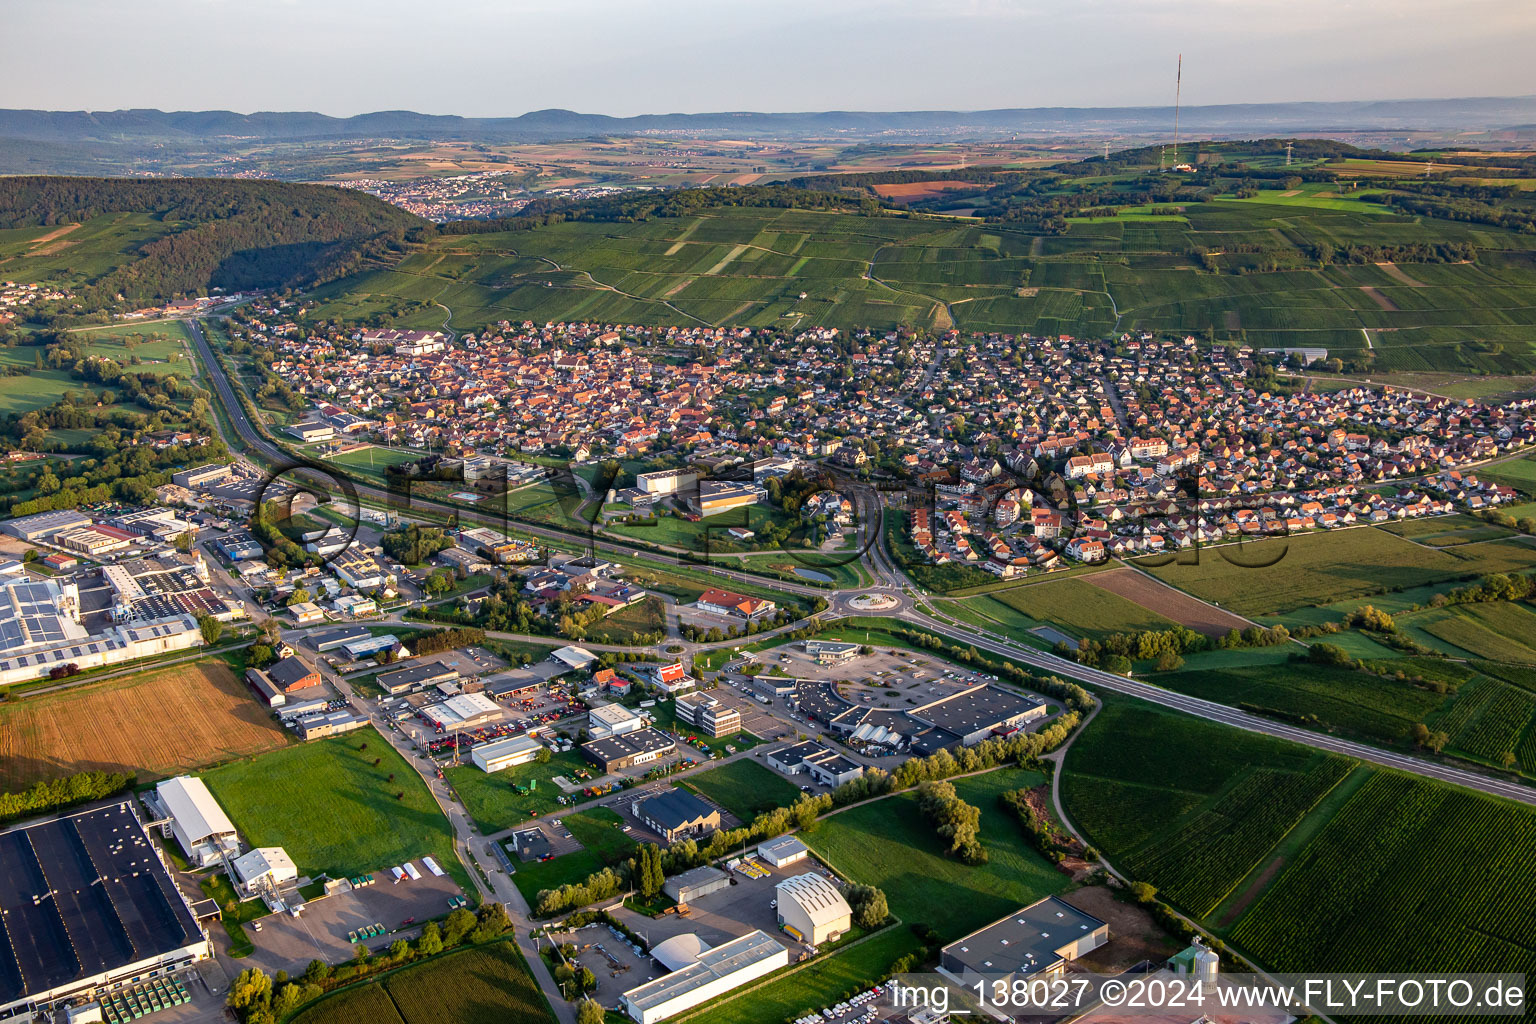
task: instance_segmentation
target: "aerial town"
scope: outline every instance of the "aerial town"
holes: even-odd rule
[[[0,1024],[1405,1024],[1524,1017],[1536,961],[1536,116],[1529,3],[1150,5],[897,4],[693,9],[678,3],[360,5],[350,0],[263,5],[11,1],[0,162]]]

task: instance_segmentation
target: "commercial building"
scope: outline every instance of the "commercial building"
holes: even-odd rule
[[[501,716],[502,710],[496,703],[480,693],[456,695],[440,702],[428,705],[420,709],[421,717],[442,732],[479,727]]]
[[[587,668],[598,660],[596,656],[586,649],[574,646],[567,646],[552,651],[551,658],[573,670],[583,670]]]
[[[703,593],[694,604],[697,609],[708,613],[754,619],[773,613],[776,608],[775,602],[765,599],[748,597],[732,592],[711,588]]]
[[[758,857],[775,868],[784,867],[806,860],[809,856],[809,849],[802,841],[793,836],[785,836],[759,844],[756,849]]]
[[[1015,731],[1031,721],[1045,717],[1048,713],[1048,705],[1038,697],[1022,695],[990,686],[977,686],[908,710],[908,717],[928,728],[915,734],[912,742],[914,751],[925,755],[955,745],[969,746],[989,737]]]
[[[851,925],[851,909],[838,888],[822,874],[812,871],[790,877],[777,884],[777,919],[781,927],[802,941],[813,946],[835,940],[848,931]]]
[[[720,481],[703,481],[698,484],[697,497],[689,503],[701,517],[708,517],[757,504],[765,493],[763,489],[754,485]]]
[[[650,680],[652,684],[666,693],[674,695],[695,688],[697,682],[689,674],[681,661],[668,664],[653,665],[650,671]]]
[[[173,483],[189,490],[195,490],[222,482],[230,478],[232,474],[232,466],[227,464],[211,464],[171,474]]]
[[[661,496],[674,494],[694,486],[698,480],[697,473],[688,470],[674,469],[637,474],[636,485],[639,490],[650,495]]]
[[[470,752],[471,761],[484,772],[493,773],[512,767],[534,761],[544,746],[539,740],[527,733],[475,745]]]
[[[663,892],[679,904],[688,904],[712,893],[728,888],[730,884],[730,877],[727,871],[708,865],[702,865],[667,879],[663,886]]]
[[[287,426],[286,430],[301,441],[306,443],[311,442],[329,440],[335,436],[335,429],[331,424],[320,422],[304,422]]]
[[[1067,963],[1106,943],[1110,937],[1107,924],[1052,895],[1007,917],[981,928],[944,947],[941,951],[940,969],[968,988],[979,981],[1024,979],[1035,975],[1064,973]]]
[[[588,716],[588,734],[593,739],[600,739],[635,732],[644,727],[644,722],[636,713],[621,705],[612,703],[592,706]]]
[[[128,531],[105,525],[90,525],[57,533],[51,538],[55,544],[69,551],[91,558],[96,558],[126,549],[137,539],[137,535]]]
[[[372,634],[365,627],[345,627],[312,634],[308,638],[309,644],[318,652],[324,653],[341,648],[350,643],[367,640]]]
[[[460,671],[438,662],[429,662],[379,674],[375,679],[375,683],[389,695],[398,695],[445,683],[457,682],[461,677]]]
[[[803,644],[804,651],[820,665],[832,665],[844,663],[858,657],[861,645],[853,643],[819,640],[806,640]]]
[[[251,669],[247,672],[263,673],[277,690],[285,694],[320,685],[323,678],[318,670],[297,656],[289,656],[279,660],[264,670]]]
[[[632,733],[595,740],[581,746],[582,754],[606,774],[636,765],[657,760],[675,751],[676,743],[671,737],[653,728],[645,728]]]
[[[0,1019],[31,1020],[35,1012],[68,999],[87,999],[126,983],[167,975],[212,956],[211,945],[149,838],[130,799],[0,832],[0,866],[6,883],[0,887],[0,918],[7,941],[0,943]]]
[[[304,716],[291,723],[298,737],[306,742],[313,740],[346,733],[360,729],[370,724],[368,718],[348,711],[340,710],[329,713],[318,713]]]
[[[214,545],[229,561],[238,562],[261,558],[265,552],[263,547],[249,534],[242,531],[229,533],[214,540]]]
[[[223,857],[238,851],[238,839],[235,827],[199,777],[179,776],[158,783],[154,794],[160,813],[169,819],[171,831],[190,863],[198,867],[216,863]]]
[[[674,706],[677,719],[691,725],[713,737],[734,734],[742,729],[741,713],[735,708],[726,705],[713,696],[701,693],[689,693],[677,698]]]
[[[674,788],[632,803],[631,810],[634,816],[646,826],[670,842],[691,836],[699,837],[721,827],[721,810],[684,788]]]
[[[12,519],[0,525],[5,532],[24,541],[33,542],[45,539],[57,533],[88,526],[93,522],[89,517],[75,510],[52,510]]]
[[[621,994],[620,1005],[636,1024],[653,1024],[718,997],[789,964],[788,950],[765,932],[756,930],[741,937],[700,953],[693,964]]]
[[[253,896],[264,892],[275,893],[285,886],[291,885],[297,881],[298,873],[295,864],[282,847],[263,847],[253,849],[235,859],[231,864],[237,883],[245,894]]]
[[[813,740],[806,740],[769,752],[765,758],[767,765],[774,770],[789,776],[805,774],[818,783],[834,787],[861,777],[864,770],[862,765],[826,746]]]

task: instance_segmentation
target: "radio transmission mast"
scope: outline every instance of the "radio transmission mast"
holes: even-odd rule
[[[1286,147],[1286,159],[1285,166],[1289,167],[1291,165],[1293,142],[1287,142]]]
[[[1178,59],[1176,78],[1176,97],[1174,131],[1173,158],[1173,165],[1176,170],[1179,164],[1178,152],[1179,136],[1179,119],[1181,96],[1182,56],[1180,52]]]

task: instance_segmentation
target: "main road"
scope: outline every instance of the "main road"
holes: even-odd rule
[[[1536,788],[1484,773],[1395,752],[1266,719],[1222,704],[1197,698],[1079,664],[963,624],[942,620],[920,608],[916,590],[886,548],[880,521],[883,507],[876,495],[860,502],[866,533],[863,562],[875,579],[872,587],[836,591],[761,578],[712,565],[706,569],[712,574],[766,585],[800,595],[827,597],[831,604],[827,614],[859,614],[847,603],[858,594],[873,592],[895,596],[897,605],[883,614],[911,623],[955,641],[1026,665],[1041,672],[1053,674],[1232,727],[1266,735],[1536,806]],[[263,437],[250,421],[196,321],[185,321],[233,425],[247,444],[280,465],[291,462],[291,456]],[[494,521],[487,517],[429,500],[417,500],[418,505],[438,513]],[[618,553],[654,557],[649,551],[607,541],[597,541],[595,546]],[[574,538],[568,533],[519,523],[517,528],[533,534],[568,541]],[[386,501],[392,496],[377,488],[357,483],[358,492]]]

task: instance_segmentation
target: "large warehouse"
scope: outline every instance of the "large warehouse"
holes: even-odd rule
[[[471,761],[484,772],[492,773],[534,761],[545,746],[535,737],[525,733],[474,745],[470,752]]]
[[[676,740],[654,728],[645,728],[634,732],[591,741],[581,747],[582,754],[606,774],[639,764],[657,760],[676,750]]]
[[[235,827],[199,777],[180,776],[159,782],[156,788],[155,799],[164,815],[169,818],[171,830],[189,861],[198,868],[216,863],[224,856],[238,854],[239,845]]]
[[[780,926],[807,944],[815,946],[838,938],[850,929],[851,909],[839,889],[822,874],[815,872],[806,872],[785,879],[777,884],[777,915]]]
[[[123,982],[164,975],[213,955],[208,940],[155,850],[129,800],[0,832],[0,959],[0,1020],[14,1015],[27,1020],[29,1009],[107,989]]]
[[[939,968],[969,988],[978,980],[996,980],[1065,972],[1066,963],[1106,943],[1109,937],[1107,924],[1052,895],[967,935],[942,948]]]
[[[621,1005],[627,1014],[639,1024],[653,1024],[722,995],[789,964],[788,950],[765,932],[758,930],[702,952],[692,964],[622,994]]]

